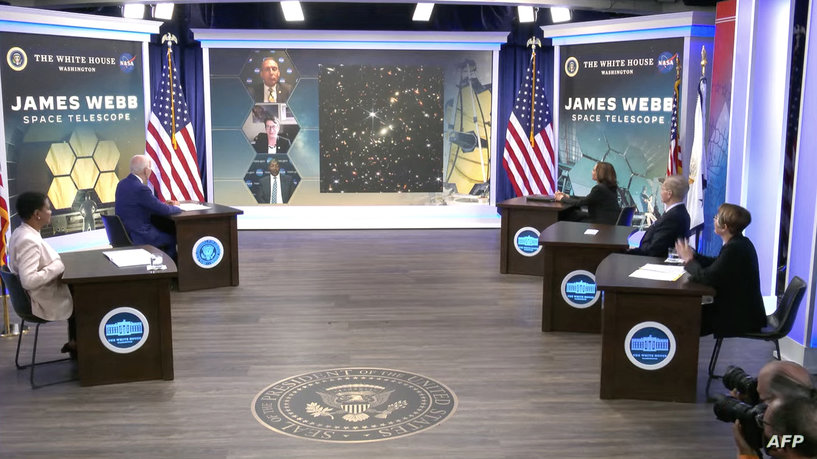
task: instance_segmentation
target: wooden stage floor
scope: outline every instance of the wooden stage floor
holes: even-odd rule
[[[81,388],[75,381],[31,391],[26,372],[14,369],[15,339],[0,340],[0,458],[452,458],[735,458],[730,425],[716,420],[703,394],[706,366],[715,340],[702,337],[699,364],[698,404],[599,399],[600,339],[598,335],[540,332],[542,278],[499,274],[499,229],[475,230],[317,231],[240,231],[240,287],[172,294],[175,380]],[[436,427],[413,435],[384,441],[352,444],[326,443],[283,435],[263,427],[251,414],[252,399],[272,383],[301,373],[341,367],[370,367],[398,369],[423,375],[447,385],[457,396],[459,405],[454,415]],[[734,339],[725,341],[718,370],[735,363],[753,374],[771,357],[772,344]],[[42,358],[56,357],[66,339],[65,322],[41,327]],[[71,363],[38,369],[38,380],[69,376]]]

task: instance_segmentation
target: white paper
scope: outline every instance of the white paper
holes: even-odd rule
[[[149,265],[151,262],[151,253],[144,249],[130,249],[126,250],[112,251],[102,252],[109,259],[118,267],[139,266]]]
[[[181,208],[184,211],[205,210],[210,208],[209,206],[193,203],[180,203],[177,207]]]
[[[586,235],[595,235],[600,231],[597,229],[588,229],[583,233]]]
[[[664,281],[675,281],[681,277],[685,272],[683,266],[672,266],[656,264],[647,264],[630,274],[630,277]]]

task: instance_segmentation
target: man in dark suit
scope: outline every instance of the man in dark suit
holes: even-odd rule
[[[280,204],[287,203],[292,195],[293,189],[292,177],[280,173],[280,166],[277,160],[272,159],[268,166],[269,174],[262,177],[260,184],[260,190],[256,197],[259,203]]]
[[[286,103],[292,91],[292,86],[288,84],[279,81],[280,75],[280,69],[274,57],[267,57],[263,59],[260,71],[261,81],[257,82],[252,88],[254,101],[268,103]]]
[[[159,215],[163,216],[180,213],[182,209],[173,205],[166,204],[157,199],[147,185],[149,178],[152,173],[152,161],[147,155],[135,155],[130,162],[130,174],[118,183],[115,195],[115,213],[121,220],[134,244],[148,244],[160,248],[176,260],[176,236],[162,231],[151,223],[151,215]],[[172,204],[178,204],[175,200]]]
[[[290,139],[279,136],[280,126],[278,119],[274,117],[267,117],[264,122],[265,126],[265,132],[258,134],[254,139],[253,145],[256,152],[273,154],[280,153],[287,153],[291,145]]]
[[[686,238],[690,224],[690,217],[685,206],[686,196],[689,188],[688,183],[682,176],[671,176],[664,179],[660,192],[661,199],[665,206],[665,212],[646,230],[638,248],[632,249],[629,253],[649,256],[664,257],[668,256],[668,249],[675,246],[675,240]]]

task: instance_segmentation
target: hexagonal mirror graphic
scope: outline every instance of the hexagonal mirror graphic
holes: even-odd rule
[[[251,55],[241,72],[240,77],[255,103],[286,103],[300,75],[297,71],[293,63],[285,50],[255,50]]]
[[[72,134],[69,140],[69,143],[78,157],[87,157],[93,155],[98,140],[96,135],[92,129],[82,127],[75,130]]]
[[[115,200],[115,191],[118,184],[119,180],[114,171],[101,173],[94,188],[94,190],[99,199],[103,203],[113,203]]]
[[[287,204],[291,196],[301,179],[299,174],[290,161],[287,155],[283,154],[270,155],[266,154],[258,154],[244,178],[245,183],[259,204]],[[272,177],[278,177],[274,181]]]
[[[100,141],[97,146],[96,150],[93,157],[100,171],[111,171],[115,170],[120,157],[120,153],[116,144],[112,141]]]
[[[68,143],[63,142],[61,143],[55,143],[51,145],[47,154],[45,161],[53,176],[70,175],[75,160],[75,156],[71,148]]]
[[[98,168],[92,158],[78,158],[72,171],[71,176],[75,183],[78,189],[89,189],[93,188],[97,180],[99,173]]]
[[[300,129],[294,117],[289,114],[285,104],[256,104],[242,126],[242,130],[256,153],[264,153],[275,154],[288,153],[293,142]]]
[[[47,195],[53,206],[56,210],[70,208],[74,201],[77,191],[73,180],[68,176],[61,176],[54,178],[49,188]]]

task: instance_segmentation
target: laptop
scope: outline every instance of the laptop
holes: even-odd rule
[[[528,195],[530,196],[526,196],[526,200],[530,201],[549,202],[555,202],[555,196],[553,195]]]

